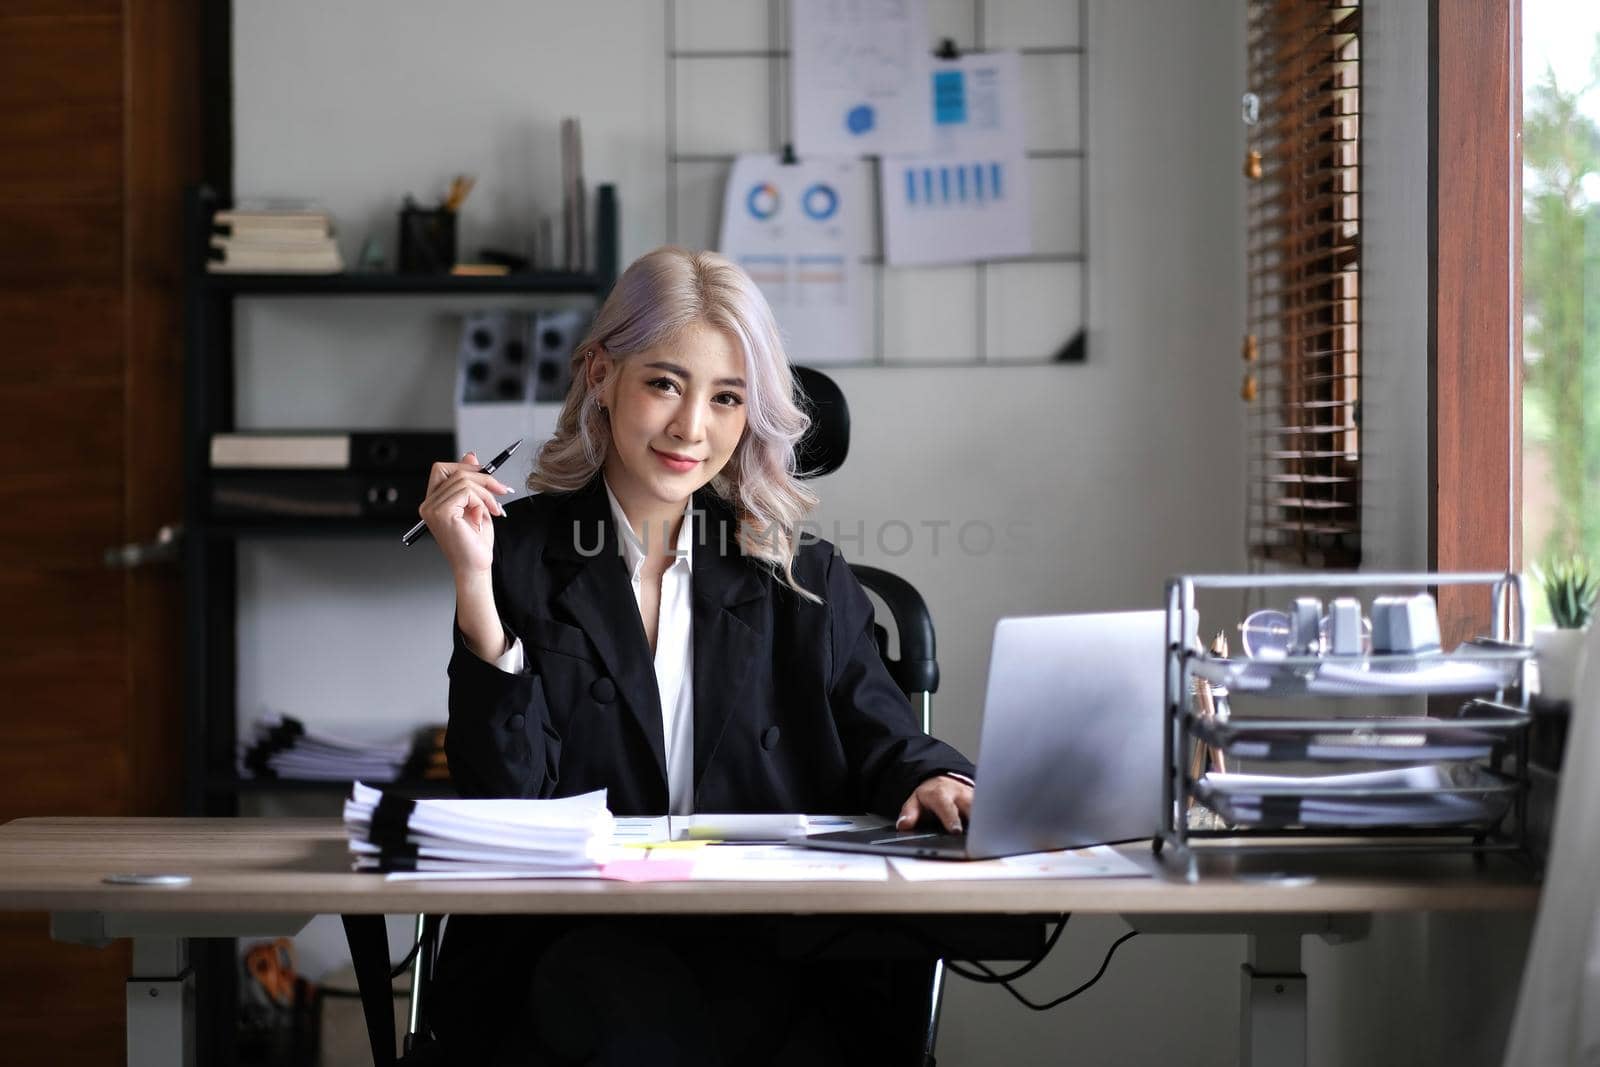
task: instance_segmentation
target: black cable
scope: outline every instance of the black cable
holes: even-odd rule
[[[1033,970],[1047,957],[1058,941],[1071,915],[1069,913],[1062,916],[1037,956],[1010,973],[1005,975],[999,975],[983,964],[971,961],[987,973],[975,973],[964,969],[958,961],[947,959],[945,965],[947,969],[965,979],[982,984],[1001,984],[1020,978]]]
[[[392,982],[402,976],[414,960],[422,945],[422,938],[419,937],[402,961],[391,971],[390,978]]]
[[[1013,980],[1027,974],[1043,962],[1058,941],[1071,915],[1067,913],[1062,915],[1037,956],[1028,961],[1012,973],[1005,975],[995,975],[993,971],[985,967],[987,975],[964,971],[957,962],[947,958],[948,947],[921,930],[914,922],[903,920],[894,923],[902,932],[928,949],[935,957],[943,960],[945,967],[964,978],[979,983],[996,983]],[[845,926],[801,954],[798,958],[813,959],[859,931],[857,927]]]
[[[989,976],[988,981],[997,981],[1015,999],[1029,1009],[1036,1011],[1044,1011],[1049,1010],[1079,995],[1097,983],[1104,974],[1118,948],[1124,943],[1137,935],[1138,931],[1129,931],[1114,942],[1110,947],[1098,971],[1089,980],[1066,994],[1041,1004],[1033,1002],[1010,985],[1008,981],[999,981],[1000,977],[992,969],[977,961],[971,961],[975,967]]]

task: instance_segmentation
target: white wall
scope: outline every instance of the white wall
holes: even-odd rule
[[[1095,6],[1090,40],[1091,359],[1082,367],[839,370],[858,428],[850,464],[818,485],[824,531],[866,523],[867,545],[850,556],[895,567],[926,592],[939,623],[945,682],[938,713],[953,741],[974,748],[990,630],[1001,613],[1154,606],[1169,572],[1240,565],[1240,454],[1235,355],[1241,310],[1237,102],[1241,17],[1217,18],[1219,8],[1170,2]],[[430,4],[238,3],[235,18],[236,185],[239,196],[315,195],[337,215],[348,257],[370,229],[392,243],[392,207],[404,192],[435,193],[456,170],[481,175],[461,226],[504,245],[548,199],[556,178],[528,158],[553,152],[559,115],[584,114],[590,178],[621,183],[626,255],[638,254],[663,237],[662,9],[653,4],[572,5],[478,4],[446,23],[423,17]],[[445,646],[425,620],[448,626],[448,586],[430,554],[389,545],[262,542],[242,553],[241,706],[246,715],[270,705],[338,721],[420,721],[440,714]],[[252,427],[449,426],[455,300],[241,301],[237,327],[239,423]],[[966,520],[1025,523],[1029,544],[973,557],[955,542]],[[385,588],[363,615],[314,609],[337,601],[321,590]],[[892,557],[879,550],[876,533],[896,518],[917,530],[910,552]],[[339,667],[372,689],[357,708]],[[387,663],[383,672],[358,672],[366,653]],[[950,521],[936,549],[930,523]],[[281,669],[322,654],[316,669]]]
[[[942,735],[975,750],[992,624],[1001,614],[1156,606],[1167,574],[1243,568],[1243,444],[1237,349],[1242,327],[1242,2],[1092,0],[1089,21],[1090,358],[1082,367],[839,370],[858,432],[847,467],[818,483],[824,531],[864,524],[868,542],[846,554],[896,569],[925,592],[938,623],[943,682],[934,713]],[[236,190],[242,195],[317,195],[340,218],[348,257],[369,228],[383,232],[393,253],[393,208],[405,191],[431,198],[459,170],[481,176],[463,224],[463,250],[526,229],[554,207],[556,122],[567,113],[584,116],[589,178],[620,183],[626,256],[664,238],[663,7],[638,0],[568,4],[478,0],[443,17],[425,1],[240,0],[235,5]],[[240,708],[247,717],[270,705],[327,725],[380,734],[443,718],[450,598],[446,571],[432,552],[391,543],[267,541],[241,551]],[[1425,184],[1414,154],[1425,142],[1426,6],[1382,0],[1368,14],[1369,56],[1398,81],[1371,89],[1366,109],[1394,100],[1367,128],[1384,181],[1368,181],[1367,234],[1368,382],[1364,410],[1367,448],[1386,457],[1365,495],[1370,561],[1407,566],[1425,546],[1422,432],[1426,330],[1415,282],[1426,250],[1413,197]],[[1044,1017],[1025,1012],[997,990],[952,981],[939,1050],[942,1063],[1224,1064],[1234,1060],[1239,937],[1136,938],[1092,993]],[[250,426],[448,426],[453,302],[389,301],[365,306],[304,300],[242,307],[238,322],[240,420]],[[1313,1064],[1407,1062],[1416,1042],[1405,1039],[1395,981],[1439,982],[1441,971],[1403,970],[1428,937],[1410,927],[1364,946],[1312,949]],[[1080,919],[1025,986],[1040,997],[1064,990],[1091,973],[1121,924]],[[963,551],[954,533],[967,520],[1025,522],[1029,539],[979,556]],[[1381,1042],[1344,1036],[1341,1005],[1388,1012]],[[874,534],[895,519],[916,532],[905,555],[883,552]],[[930,523],[949,521],[935,552]]]
[[[1428,562],[1428,425],[1427,421],[1428,287],[1428,8],[1405,0],[1369,0],[1363,5],[1362,50],[1362,152],[1361,441],[1363,452],[1362,513],[1364,568],[1377,571],[1426,570]]]

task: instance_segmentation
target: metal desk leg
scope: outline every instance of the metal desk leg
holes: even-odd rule
[[[1296,932],[1275,932],[1248,935],[1247,963],[1241,966],[1240,1011],[1240,1067],[1304,1067],[1307,1062],[1307,983],[1301,968],[1300,934]]]
[[[50,936],[57,941],[102,947],[117,939],[131,939],[133,948],[132,975],[126,986],[127,1014],[127,1063],[133,1067],[194,1067],[194,978],[190,958],[188,938],[287,937],[300,932],[312,916],[292,914],[219,914],[175,912],[51,912]]]
[[[127,1064],[131,1067],[194,1067],[195,1055],[192,1037],[194,1030],[194,974],[189,964],[187,941],[176,937],[134,937],[132,975],[126,983],[127,1026]]]

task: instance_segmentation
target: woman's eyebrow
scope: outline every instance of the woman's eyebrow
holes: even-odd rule
[[[675,374],[686,379],[692,379],[692,375],[687,369],[679,365],[662,361],[657,361],[645,364],[645,366],[662,370]],[[743,388],[746,384],[744,379],[735,377],[716,380],[717,385],[731,386]]]

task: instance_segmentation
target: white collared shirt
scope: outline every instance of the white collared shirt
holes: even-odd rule
[[[669,796],[668,813],[676,815],[693,813],[694,735],[693,710],[692,571],[693,520],[691,500],[685,509],[675,546],[675,561],[662,573],[654,664],[660,700]],[[640,543],[608,483],[604,486],[637,605],[642,598],[641,573],[647,552],[663,531],[646,529],[644,544]],[[507,673],[520,673],[527,668],[524,651],[519,637],[494,663]]]

